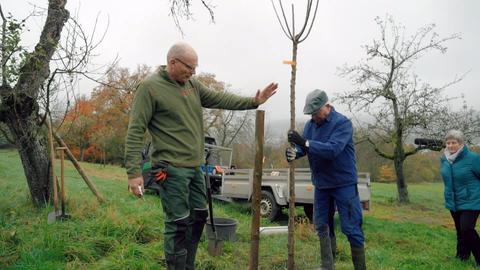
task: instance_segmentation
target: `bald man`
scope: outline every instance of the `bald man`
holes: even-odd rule
[[[200,167],[204,161],[204,140],[202,107],[207,108],[238,110],[254,109],[268,100],[277,90],[277,83],[271,83],[253,97],[242,97],[228,93],[209,89],[193,77],[198,63],[198,58],[194,49],[186,43],[177,43],[170,48],[167,55],[167,64],[141,82],[137,88],[132,106],[125,147],[125,163],[130,191],[140,197],[140,188],[144,182],[140,169],[141,155],[144,135],[147,128],[152,138],[153,151],[151,158],[155,181],[159,188],[159,193],[165,217],[164,248],[167,269],[181,270],[186,269],[194,269],[195,255],[207,216],[206,190],[203,172]]]

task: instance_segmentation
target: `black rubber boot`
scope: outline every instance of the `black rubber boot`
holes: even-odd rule
[[[351,246],[351,250],[352,260],[354,268],[354,270],[366,270],[365,251],[363,246],[361,247],[355,247]]]
[[[186,268],[184,269],[189,270],[194,270],[195,268],[195,260],[198,247],[198,240],[197,242],[187,243],[186,247],[187,251]]]
[[[198,247],[200,240],[208,214],[208,210],[194,210],[192,222],[189,233],[187,234],[186,245],[187,253],[186,270],[195,270],[195,259]]]
[[[331,240],[329,234],[329,229],[328,225],[324,225],[318,229],[318,234],[320,242],[320,247],[321,263],[320,270],[333,270],[334,268],[333,256],[331,244]]]
[[[186,268],[187,253],[186,244],[187,240],[186,238],[189,229],[189,225],[191,222],[191,217],[186,217],[186,218],[175,220],[173,224],[175,228],[173,237],[171,237],[170,242],[171,247],[167,242],[164,243],[165,257],[168,270],[185,270]],[[171,227],[172,223],[169,223]]]
[[[331,235],[330,239],[332,252],[333,260],[335,261],[337,253],[338,253],[337,248],[336,241],[336,237],[334,236],[332,237]]]
[[[477,267],[480,267],[480,237],[474,228],[466,232],[466,239],[468,247],[471,252],[472,253],[477,265]]]
[[[182,254],[165,254],[166,260],[167,270],[185,270],[186,268],[187,251]]]

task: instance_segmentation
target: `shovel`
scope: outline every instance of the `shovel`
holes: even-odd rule
[[[58,178],[54,175],[53,185],[54,187],[54,211],[49,213],[47,217],[47,223],[50,224],[56,221],[59,216],[61,215],[61,211],[58,210],[58,199],[57,194],[58,190]]]
[[[208,168],[208,160],[210,155],[210,151],[207,147],[205,150],[206,151],[205,166],[205,176],[206,188],[207,198],[209,210],[209,218],[211,225],[212,230],[214,237],[214,239],[208,239],[208,253],[212,256],[219,256],[222,250],[223,245],[223,241],[219,240],[218,239],[217,233],[215,227],[214,219],[213,214],[213,209],[211,189],[211,185],[209,177]]]
[[[64,151],[68,148],[64,147],[58,147],[57,150],[60,150],[61,166],[61,212],[60,219],[68,219],[71,217],[70,214],[66,213],[65,208],[65,196],[64,169]]]
[[[51,118],[47,117],[46,122],[48,129],[48,140],[50,151],[50,161],[51,159],[50,168],[50,175],[52,178],[52,182],[54,194],[54,211],[48,214],[47,221],[49,224],[54,222],[56,220],[56,216],[60,214],[58,210],[58,180],[55,175],[54,165],[55,161],[54,152],[54,148],[52,136],[52,128],[51,124],[50,119]]]
[[[48,214],[48,223],[52,223],[56,220],[65,220],[71,218],[70,214],[66,213],[65,208],[65,194],[64,173],[64,151],[67,147],[58,147],[57,150],[60,150],[61,168],[61,211],[58,211],[58,207],[59,206],[55,205],[55,211]],[[58,183],[58,179],[59,178],[55,177],[54,186],[54,190],[57,190]]]

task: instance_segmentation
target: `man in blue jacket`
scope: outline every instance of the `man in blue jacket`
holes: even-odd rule
[[[329,218],[331,214],[333,201],[339,213],[342,232],[346,235],[350,243],[352,259],[355,270],[365,269],[364,235],[361,228],[362,222],[362,215],[357,186],[357,175],[353,137],[353,130],[351,121],[343,115],[337,112],[329,102],[327,94],[323,91],[318,89],[310,92],[307,96],[303,113],[311,115],[311,119],[305,125],[303,136],[293,129],[288,132],[288,141],[295,144],[295,148],[291,147],[287,148],[286,153],[287,161],[292,161],[306,155],[308,156],[312,177],[312,182],[315,188],[314,199],[314,223],[320,239],[321,257],[321,269],[334,269],[333,255],[329,229]]]

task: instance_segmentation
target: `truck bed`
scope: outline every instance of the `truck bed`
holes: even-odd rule
[[[227,171],[223,177],[220,189],[223,197],[238,199],[244,199],[248,200],[251,198],[253,182],[253,169],[236,169]],[[273,194],[278,205],[283,206],[287,205],[289,195],[288,188],[289,168],[283,168],[281,169],[264,169],[262,177],[262,190],[269,190]],[[311,174],[309,168],[299,168],[295,170],[295,202],[299,204],[313,204],[313,199],[314,189],[311,180]],[[361,202],[369,202],[371,194],[370,187],[370,173],[360,172],[358,175],[358,189]]]

